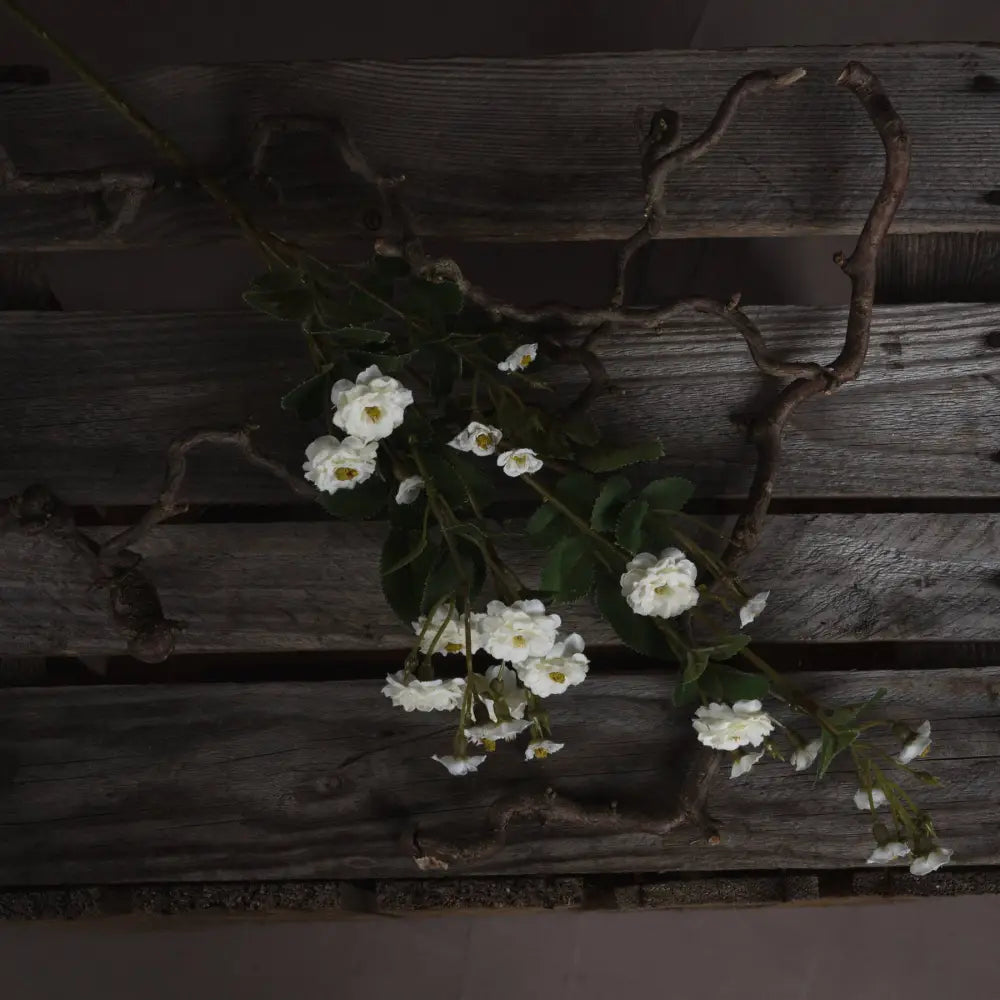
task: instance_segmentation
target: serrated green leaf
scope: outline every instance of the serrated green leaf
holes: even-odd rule
[[[702,652],[709,658],[716,661],[724,661],[730,659],[750,644],[750,635],[738,633],[724,639],[710,646],[701,648],[700,652]]]
[[[382,573],[387,574],[395,572],[407,566],[419,558],[427,548],[428,542],[428,537],[424,532],[416,533],[416,538],[413,538],[414,533],[407,532],[413,542],[413,548],[394,562],[387,566],[383,565]]]
[[[460,536],[453,536],[452,543],[454,554],[446,545],[442,549],[425,582],[421,604],[422,611],[426,613],[443,599],[454,596],[458,611],[464,611],[465,583],[469,584],[469,597],[472,602],[481,590],[486,576],[485,561],[481,552],[475,544]]]
[[[860,734],[860,730],[849,729],[835,734],[825,729],[821,732],[821,748],[818,756],[817,777],[821,778],[825,775],[835,758],[842,752],[850,747]]]
[[[686,684],[696,684],[709,666],[709,655],[704,649],[688,649],[686,655],[685,663],[682,675],[682,682]]]
[[[373,476],[353,489],[342,489],[333,494],[322,492],[317,494],[316,502],[335,517],[347,520],[358,520],[367,519],[377,516],[387,504],[389,494],[386,482],[377,476]]]
[[[843,728],[851,726],[859,719],[862,714],[884,697],[887,692],[885,688],[880,688],[863,702],[840,707],[836,709],[827,710],[824,714],[829,724],[835,728]]]
[[[466,485],[454,464],[445,455],[434,453],[422,453],[422,462],[433,486],[444,498],[451,507],[458,507],[467,501]]]
[[[578,444],[593,448],[599,444],[601,439],[601,433],[594,420],[589,414],[583,413],[569,418],[563,422],[563,429],[567,437]]]
[[[568,508],[582,519],[588,522],[594,504],[600,492],[600,486],[594,477],[588,473],[582,472],[575,472],[564,476],[556,483],[553,489],[554,495]]]
[[[295,413],[302,421],[322,417],[329,399],[330,369],[326,368],[298,385],[283,396],[280,401],[281,409]]]
[[[592,547],[589,540],[578,534],[561,539],[550,551],[543,565],[540,580],[540,588],[552,593],[552,600],[557,603],[572,601],[584,596],[588,593],[593,585],[595,565]]]
[[[369,345],[382,344],[389,340],[391,335],[388,331],[375,328],[349,326],[335,329],[325,329],[320,334],[322,341],[335,350],[345,350],[355,348],[362,348]]]
[[[628,479],[623,475],[615,475],[605,481],[593,506],[590,518],[591,527],[600,532],[613,532],[615,528],[625,500],[631,489],[631,485]]]
[[[462,377],[462,360],[460,355],[442,345],[428,345],[424,350],[432,363],[430,378],[431,392],[436,399],[450,395],[456,382]]]
[[[565,535],[564,520],[559,515],[558,511],[547,501],[543,501],[527,521],[525,529],[527,534],[539,545],[547,548],[557,543],[559,539]]]
[[[472,506],[481,509],[488,507],[496,497],[497,483],[496,468],[488,459],[463,453],[452,449],[446,449],[446,458],[455,470],[464,486],[466,497]]]
[[[618,543],[629,552],[638,552],[642,550],[642,529],[644,520],[649,510],[649,504],[643,499],[637,498],[626,505],[619,516],[616,525],[615,532]]]
[[[651,510],[659,512],[672,512],[681,510],[693,494],[695,486],[689,481],[680,477],[667,477],[650,482],[641,492],[640,496],[648,502]]]
[[[714,664],[712,671],[713,681],[718,685],[719,697],[726,702],[731,704],[743,700],[759,700],[764,698],[770,690],[770,685],[766,678],[760,675],[748,673],[724,664]]]
[[[657,440],[649,440],[626,445],[606,445],[581,450],[578,458],[581,465],[592,472],[599,473],[614,471],[638,463],[660,459],[664,454],[662,444]]]
[[[596,583],[594,597],[597,608],[623,642],[636,651],[656,659],[672,659],[670,649],[665,638],[650,618],[634,614],[622,594],[618,578],[599,572]]]
[[[350,362],[356,367],[359,372],[373,365],[377,366],[383,374],[398,375],[413,358],[413,353],[393,354],[385,354],[369,352],[356,349],[348,349],[345,355]]]
[[[384,544],[381,557],[381,576],[383,592],[389,606],[407,626],[418,618],[427,577],[439,553],[437,549],[426,545],[414,560],[401,562],[413,550],[415,532],[394,528],[389,533]],[[386,573],[386,568],[399,563],[395,570]]]
[[[244,301],[253,309],[278,319],[301,323],[313,312],[315,298],[312,289],[301,273],[292,269],[281,269],[265,273],[254,280],[243,296]]]

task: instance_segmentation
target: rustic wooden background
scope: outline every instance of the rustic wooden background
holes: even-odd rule
[[[337,114],[382,169],[405,171],[422,231],[441,238],[515,243],[617,239],[634,229],[641,202],[634,109],[673,105],[697,129],[730,83],[751,67],[805,65],[810,76],[790,91],[748,103],[723,144],[673,182],[669,237],[831,235],[850,245],[880,181],[882,148],[857,104],[831,84],[847,58],[863,58],[880,76],[915,138],[912,183],[883,262],[872,349],[861,381],[802,411],[791,428],[772,521],[746,572],[774,595],[755,632],[773,657],[835,700],[888,684],[899,717],[935,720],[933,767],[947,783],[927,796],[944,838],[963,865],[1000,865],[996,836],[1000,615],[1000,428],[1000,307],[975,300],[999,297],[1000,51],[989,46],[939,45],[419,61],[240,65],[167,69],[120,80],[123,90],[203,164],[225,173],[258,218],[286,234],[357,255],[380,227],[374,208],[317,135],[282,140],[268,159],[283,198],[245,181],[251,128],[263,113]],[[0,538],[0,785],[0,885],[35,887],[254,879],[370,879],[414,876],[396,841],[414,813],[455,829],[475,831],[487,804],[526,777],[516,758],[500,756],[474,780],[454,782],[427,758],[445,739],[437,720],[392,712],[377,691],[407,637],[381,604],[374,567],[380,527],[335,524],[229,457],[206,454],[193,463],[190,515],[157,530],[142,547],[169,614],[189,622],[173,661],[155,668],[129,662],[81,568],[46,539]],[[0,142],[23,177],[127,167],[154,171],[158,184],[129,225],[109,231],[122,195],[0,193],[0,373],[0,497],[45,480],[98,535],[130,520],[157,492],[165,444],[191,427],[259,422],[261,445],[294,466],[310,436],[276,402],[309,368],[298,334],[247,312],[63,312],[39,275],[34,252],[165,249],[195,255],[205,242],[236,239],[221,214],[79,84],[5,86],[0,96]],[[518,826],[506,851],[473,874],[755,871],[832,872],[857,868],[869,849],[847,774],[821,786],[774,765],[735,785],[720,779],[713,803],[726,831],[722,847]],[[725,519],[736,510],[752,466],[738,420],[777,389],[751,367],[740,341],[705,317],[676,318],[659,336],[621,335],[607,351],[609,369],[629,394],[605,405],[605,419],[624,428],[643,412],[669,445],[664,469],[697,480],[696,510]],[[670,778],[672,757],[689,722],[669,706],[670,677],[619,649],[585,606],[565,615],[596,647],[593,680],[561,699],[555,712],[570,747],[538,768],[544,781],[575,794],[641,798]],[[844,323],[844,308],[756,304],[750,313],[788,356],[832,357]]]

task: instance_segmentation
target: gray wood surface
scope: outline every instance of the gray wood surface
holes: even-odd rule
[[[677,774],[690,730],[687,715],[671,708],[669,675],[657,673],[594,678],[551,704],[553,722],[567,749],[532,770],[514,747],[502,750],[475,776],[457,781],[428,758],[450,742],[446,718],[396,711],[378,692],[378,682],[302,684],[97,687],[0,690],[0,884],[24,885],[158,881],[406,876],[418,874],[396,841],[414,815],[427,833],[476,834],[484,824],[483,810],[499,796],[535,781],[569,794],[652,808]],[[553,824],[543,829],[527,821],[513,828],[507,848],[477,871],[565,873],[644,871],[859,867],[870,850],[869,825],[850,800],[857,784],[841,760],[822,784],[779,763],[762,764],[743,780],[717,779],[710,806],[723,829],[723,844],[709,848],[684,830],[666,839],[640,834],[597,835]],[[935,742],[926,766],[945,781],[940,789],[915,788],[960,864],[1000,863],[995,827],[1000,818],[1000,733],[995,720],[1000,669],[910,672],[835,673],[801,678],[830,704],[858,701],[882,684],[890,688],[884,715],[909,721],[932,718]]]
[[[773,591],[768,607],[752,630],[757,639],[781,641],[912,640],[1000,641],[1000,592],[997,561],[1000,515],[887,514],[775,516],[759,548],[742,568],[749,585]],[[166,615],[188,623],[177,643],[177,652],[396,650],[407,646],[413,637],[385,606],[376,567],[385,528],[376,524],[329,523],[178,525],[159,528],[138,548],[147,556],[146,569],[158,587]],[[109,627],[103,593],[88,591],[89,577],[51,540],[8,535],[0,540],[0,654],[25,656],[122,653],[122,638]],[[588,603],[561,608],[566,630],[579,631],[592,646],[618,642]],[[504,550],[525,573],[537,572],[538,560],[516,536]]]
[[[301,336],[294,329],[245,312],[196,314],[0,313],[0,371],[10,374],[0,401],[0,496],[18,492],[32,481],[43,480],[71,503],[105,505],[149,503],[161,486],[164,451],[171,440],[196,427],[259,424],[259,445],[294,468],[302,465],[304,447],[322,428],[303,425],[279,408],[279,397],[310,372]],[[1000,307],[971,304],[881,308],[876,311],[870,356],[861,380],[800,410],[789,429],[777,497],[964,497],[1000,495],[1000,433],[996,421],[1000,385]],[[740,338],[716,320],[690,313],[673,319],[658,336],[621,332],[601,348],[610,373],[627,394],[602,402],[596,416],[612,433],[661,435],[669,452],[662,471],[691,477],[702,496],[741,496],[749,483],[754,453],[734,415],[756,412],[781,383],[758,374]],[[830,361],[842,344],[845,310],[796,307],[750,308],[771,343],[786,357]],[[195,453],[185,495],[190,501],[212,503],[281,503],[295,500],[283,485],[222,452]]]
[[[899,303],[936,302],[997,301],[1000,297],[1000,237],[990,232],[972,233],[894,234],[883,244],[878,263],[878,301]]]
[[[407,189],[423,233],[510,241],[622,237],[635,229],[642,206],[636,111],[670,107],[684,114],[688,137],[706,125],[725,90],[743,73],[763,67],[804,65],[810,76],[789,91],[748,102],[722,147],[671,182],[668,236],[856,232],[867,212],[882,172],[882,149],[857,101],[833,84],[846,59],[861,58],[878,74],[913,134],[915,154],[911,185],[895,231],[985,230],[1000,227],[1000,210],[983,197],[999,186],[993,152],[1000,111],[995,95],[973,85],[974,77],[1000,76],[1000,53],[990,45],[950,44],[573,55],[534,59],[437,59],[400,63],[358,62],[246,64],[168,68],[119,81],[127,96],[204,166],[238,167],[255,121],[267,114],[340,116],[379,170],[408,175]],[[119,196],[0,197],[0,248],[57,248],[184,243],[236,236],[221,213],[188,186],[165,185],[148,200],[135,223],[109,234]],[[32,88],[3,95],[0,141],[22,172],[52,172],[156,164],[145,142],[80,84]],[[280,145],[270,163],[286,199],[281,205],[270,191],[237,186],[265,225],[302,240],[365,232],[364,219],[374,200],[347,177],[321,136],[299,137]]]

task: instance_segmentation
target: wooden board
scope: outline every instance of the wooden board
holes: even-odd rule
[[[760,547],[742,569],[751,586],[773,590],[767,611],[753,628],[759,641],[918,640],[1000,640],[1000,600],[996,556],[1000,530],[1000,515],[899,515],[783,515],[772,519]],[[169,617],[188,622],[177,646],[177,653],[321,650],[396,650],[408,646],[413,635],[393,618],[382,597],[377,569],[384,529],[380,526],[330,523],[185,525],[160,527],[140,547]],[[123,642],[108,624],[104,592],[90,592],[84,570],[50,540],[9,535],[0,540],[0,654],[26,656],[122,652]],[[566,629],[580,632],[593,647],[618,641],[588,603],[561,609]],[[522,540],[515,537],[508,551],[515,566],[531,571]]]
[[[251,418],[260,425],[259,444],[294,468],[301,465],[305,444],[322,429],[302,425],[279,408],[279,397],[310,372],[301,335],[294,329],[242,311],[196,314],[0,313],[0,371],[10,374],[0,405],[0,496],[17,492],[41,478],[72,504],[148,504],[161,487],[164,451],[171,440],[196,427],[238,426]],[[860,381],[801,409],[788,432],[784,465],[776,489],[777,497],[1000,497],[999,434],[996,417],[1000,386],[1000,305],[926,305],[877,309],[870,358]],[[638,421],[644,433],[662,436],[670,454],[663,471],[690,476],[702,496],[742,496],[750,480],[754,451],[731,415],[757,412],[781,382],[758,375],[740,338],[714,319],[693,314],[675,317],[658,336],[622,332],[602,347],[609,371],[626,395],[603,402],[597,416],[610,430],[633,436]],[[798,307],[750,308],[772,345],[786,357],[829,361],[842,343],[845,310]],[[186,494],[194,503],[286,503],[294,499],[284,486],[225,453],[195,454]]]
[[[456,781],[428,757],[449,744],[448,718],[394,710],[378,692],[379,683],[151,686],[3,690],[0,694],[0,884],[27,885],[156,881],[416,876],[412,861],[401,854],[396,841],[415,815],[427,833],[476,834],[484,824],[483,810],[498,797],[536,781],[568,794],[650,808],[675,777],[683,744],[691,738],[688,718],[669,704],[670,676],[658,673],[595,678],[553,702],[550,713],[565,750],[534,769],[513,748],[501,750],[476,776]],[[779,763],[764,764],[740,782],[718,777],[710,804],[723,829],[722,845],[695,844],[690,830],[665,838],[639,834],[596,835],[579,829],[523,823],[512,830],[507,849],[475,871],[541,873],[860,867],[871,848],[868,824],[851,802],[855,781],[840,760],[831,779],[819,784]],[[890,688],[885,715],[910,721],[931,717],[936,740],[927,766],[945,781],[939,789],[917,789],[959,864],[1000,864],[995,828],[1000,819],[1000,734],[995,722],[999,669],[967,670],[814,674],[801,680],[829,703],[858,701],[882,684]]]
[[[1000,77],[1000,51],[989,45],[949,44],[570,55],[535,59],[435,59],[402,63],[356,62],[244,64],[166,68],[119,81],[126,95],[200,164],[230,169],[249,159],[248,139],[255,122],[268,113],[341,117],[377,169],[387,174],[406,173],[407,190],[423,233],[507,241],[620,238],[637,228],[642,202],[636,112],[668,107],[682,113],[689,138],[706,125],[722,96],[740,75],[757,68],[806,66],[810,76],[788,91],[749,101],[721,147],[671,182],[667,236],[857,232],[869,208],[882,171],[882,147],[857,101],[833,84],[846,60],[859,57],[878,73],[913,134],[915,154],[910,187],[895,231],[983,230],[1000,228],[1000,208],[984,197],[999,186],[992,140],[1000,126],[1000,102],[977,79]],[[0,248],[47,249],[189,243],[237,236],[222,214],[189,186],[166,184],[149,199],[136,221],[114,236],[107,230],[117,202],[88,196],[0,196]],[[22,172],[49,172],[156,164],[156,158],[141,138],[82,85],[72,83],[3,94],[0,141]],[[324,138],[289,138],[270,162],[286,199],[242,183],[235,188],[265,226],[297,239],[318,240],[377,229],[371,195],[347,177]]]
[[[892,235],[885,242],[878,258],[877,299],[881,302],[915,303],[920,302],[938,302],[997,301],[1000,297],[1000,236],[989,232]]]

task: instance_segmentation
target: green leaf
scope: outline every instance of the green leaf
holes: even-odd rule
[[[457,507],[467,502],[467,487],[454,464],[442,454],[430,453],[422,453],[422,462],[430,478],[432,485],[443,497],[450,507]]]
[[[642,548],[642,530],[643,522],[649,510],[648,502],[643,499],[636,499],[627,504],[618,519],[615,530],[618,543],[629,552],[639,552]]]
[[[543,501],[530,517],[525,528],[526,532],[539,545],[546,547],[556,544],[564,534],[564,521],[560,516],[557,510],[547,501]]]
[[[828,723],[835,728],[843,728],[852,726],[862,714],[873,706],[885,696],[888,691],[884,688],[880,688],[868,698],[864,702],[827,710],[823,713]]]
[[[587,472],[575,472],[562,477],[554,486],[553,493],[563,504],[585,521],[589,521],[592,509],[600,492],[600,488],[595,478]]]
[[[301,323],[313,312],[315,298],[313,291],[300,272],[296,269],[281,269],[265,273],[255,279],[243,296],[244,301],[255,310],[279,319]]]
[[[692,681],[686,680],[682,674],[674,688],[673,696],[673,701],[676,707],[682,707],[697,702],[701,700],[701,691],[697,680]]]
[[[709,647],[702,647],[700,651],[709,658],[716,661],[722,661],[730,659],[750,644],[750,636],[739,632]]]
[[[421,610],[421,598],[424,592],[427,577],[439,552],[428,545],[412,560],[404,561],[416,544],[417,532],[394,528],[388,534],[382,552],[381,559],[383,592],[388,604],[401,620],[408,625],[418,618]]]
[[[359,520],[372,518],[379,514],[386,505],[389,495],[386,482],[376,476],[372,477],[352,489],[342,489],[333,494],[321,492],[317,496],[317,503],[335,517],[348,520]]]
[[[649,440],[627,445],[604,445],[599,447],[581,450],[579,457],[580,464],[591,471],[598,473],[613,471],[630,465],[662,458],[664,453],[662,444],[657,440]]]
[[[770,685],[766,678],[760,675],[748,673],[726,665],[714,664],[712,671],[713,682],[717,684],[720,698],[730,704],[743,700],[759,700],[764,698],[770,690]]]
[[[474,600],[482,588],[486,574],[485,559],[477,546],[463,537],[457,535],[452,537],[452,544],[456,551],[457,557],[444,545],[425,582],[421,604],[422,611],[426,613],[440,601],[451,596],[456,597],[456,609],[463,611],[464,586],[468,581],[470,601]]]
[[[374,328],[348,326],[330,330],[325,330],[319,334],[322,340],[335,350],[343,350],[377,344],[385,343],[391,336],[388,331]]]
[[[825,729],[821,732],[821,748],[818,756],[817,777],[822,778],[826,773],[835,758],[842,752],[851,746],[860,734],[860,730],[849,729],[835,734]]]
[[[589,540],[580,535],[574,535],[562,539],[551,549],[543,566],[540,579],[541,589],[551,592],[553,601],[557,603],[575,600],[586,595],[593,585],[595,568],[593,550]]]
[[[413,357],[413,353],[393,354],[386,354],[374,353],[356,349],[351,349],[346,352],[346,356],[359,372],[373,365],[377,366],[383,374],[395,375],[400,373]]]
[[[672,512],[681,510],[693,494],[695,486],[689,481],[680,477],[668,477],[656,480],[649,484],[641,491],[640,496],[648,501],[651,510],[661,512]]]
[[[590,518],[591,527],[600,532],[613,532],[615,528],[625,500],[631,489],[631,485],[628,479],[623,475],[615,475],[605,481],[594,504]]]
[[[461,312],[464,300],[463,294],[458,285],[450,281],[432,282],[412,276],[403,286],[395,301],[395,305],[408,315],[412,315],[431,324],[434,328],[444,330],[447,317],[456,315]]]
[[[600,573],[597,577],[595,592],[595,601],[597,608],[623,642],[636,651],[656,659],[672,659],[670,649],[663,635],[650,618],[634,614],[622,595],[618,577]]]
[[[432,363],[430,379],[430,387],[432,395],[436,398],[449,396],[453,390],[455,382],[461,378],[462,370],[462,358],[455,352],[442,345],[430,345],[424,348]]]
[[[696,684],[710,664],[708,653],[703,649],[689,649],[686,653],[685,664],[682,675],[682,682],[686,684]]]
[[[489,459],[459,452],[453,449],[447,449],[446,458],[456,472],[463,485],[466,497],[471,504],[481,509],[489,506],[495,498],[497,478],[495,466]]]
[[[399,570],[412,563],[420,557],[427,548],[428,542],[428,538],[425,533],[421,532],[416,535],[412,549],[394,562],[387,566],[383,564],[382,573],[389,574]],[[413,533],[408,531],[405,533],[412,538]]]
[[[301,383],[283,396],[280,403],[282,409],[293,412],[303,421],[322,417],[329,399],[329,367]]]
[[[593,448],[599,444],[601,437],[600,431],[592,417],[584,413],[572,417],[564,421],[562,426],[565,434],[569,439],[579,444]]]

